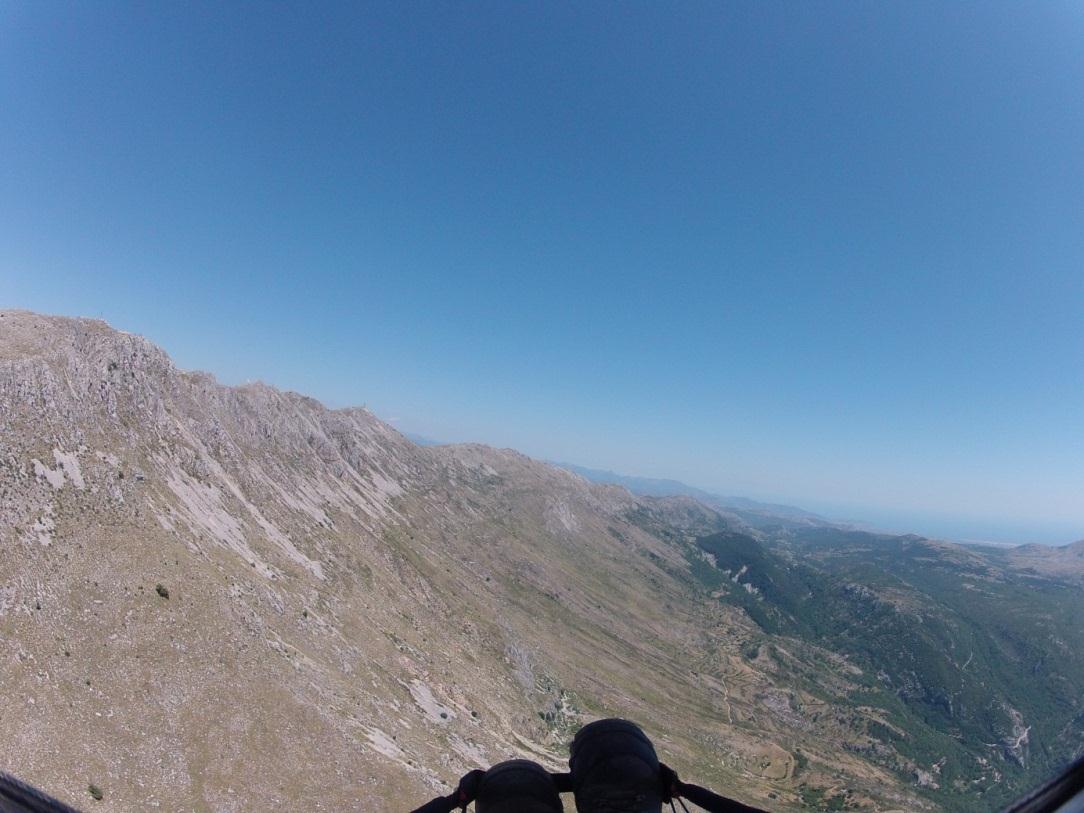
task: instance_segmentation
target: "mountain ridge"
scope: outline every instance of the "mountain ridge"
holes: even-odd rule
[[[955,546],[800,523],[758,529],[688,497],[639,497],[619,486],[601,485],[515,452],[476,444],[419,447],[363,408],[328,410],[314,399],[261,384],[226,387],[205,373],[179,371],[159,347],[96,321],[0,310],[0,546],[0,714],[19,737],[0,745],[0,759],[26,778],[80,804],[91,782],[105,791],[102,809],[241,810],[305,801],[310,809],[400,809],[446,788],[466,769],[521,755],[560,768],[571,731],[589,719],[616,714],[639,720],[682,774],[769,809],[936,809],[943,806],[928,748],[892,735],[893,726],[911,737],[949,737],[916,717],[964,659],[938,660],[914,674],[892,667],[917,700],[903,706],[847,654],[808,634],[774,633],[752,588],[769,595],[702,546],[701,540],[726,532],[741,566],[760,545],[767,575],[828,578],[844,592],[827,592],[816,607],[830,630],[841,601],[863,601],[868,589],[887,620],[918,606],[936,612],[945,598],[939,581],[914,591],[912,567],[928,560],[948,574],[966,573],[976,590],[1007,590],[1021,580],[1061,602],[1065,563],[1000,561]],[[1022,782],[1033,753],[1021,751],[1022,764],[954,765],[953,783],[982,778],[984,789],[1004,795]],[[877,560],[880,540],[895,541],[907,555]],[[1033,750],[1051,748],[1045,725],[1035,729]],[[769,596],[785,614],[793,605],[785,592]],[[880,644],[866,658],[893,655]]]
[[[3,311],[0,317],[0,408],[7,417],[0,440],[0,542],[7,553],[0,568],[3,718],[21,736],[0,747],[5,764],[26,778],[77,803],[89,781],[104,789],[106,809],[242,810],[305,798],[313,809],[396,809],[445,788],[464,770],[511,756],[530,756],[558,768],[571,726],[601,712],[628,714],[666,739],[672,760],[742,794],[767,792],[742,777],[764,746],[736,732],[708,735],[701,714],[715,702],[676,663],[698,661],[707,617],[729,618],[727,637],[740,637],[741,615],[681,598],[681,556],[671,545],[624,519],[634,509],[646,518],[666,509],[508,451],[476,446],[418,448],[364,409],[326,410],[315,400],[262,385],[226,387],[207,374],[181,371],[152,343],[99,322]],[[725,742],[730,766],[705,757]],[[677,701],[677,715],[649,698]]]

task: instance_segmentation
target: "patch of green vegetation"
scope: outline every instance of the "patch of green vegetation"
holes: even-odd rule
[[[821,809],[824,802],[824,790],[803,784],[799,788],[799,797],[803,807],[817,809]]]
[[[685,558],[689,565],[689,571],[698,584],[706,590],[711,591],[718,590],[726,580],[724,575],[715,567],[695,548],[691,546],[685,549]]]
[[[798,749],[796,749],[794,755],[794,764],[792,776],[795,778],[808,769],[809,762],[807,757]]]
[[[978,556],[911,538],[824,529],[810,529],[787,542],[801,557],[768,547],[750,536],[729,531],[697,539],[697,547],[715,557],[717,576],[704,571],[711,566],[697,550],[686,553],[692,575],[701,586],[722,593],[720,601],[740,607],[767,634],[798,638],[839,652],[862,671],[851,705],[875,707],[891,725],[868,722],[868,733],[893,750],[869,755],[913,785],[910,764],[929,771],[937,764],[939,789],[918,789],[948,811],[998,807],[1047,778],[1071,755],[1074,742],[1084,735],[1080,698],[1084,696],[1084,625],[1079,625],[1079,587],[999,569]],[[1007,743],[1021,725],[1032,725],[1027,755],[987,743]],[[802,802],[812,807],[840,804],[809,788]],[[788,664],[797,683],[801,667]]]

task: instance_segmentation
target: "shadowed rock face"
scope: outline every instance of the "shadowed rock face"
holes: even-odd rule
[[[224,387],[207,374],[181,371],[152,343],[95,321],[2,311],[0,326],[0,716],[9,735],[0,741],[0,765],[76,804],[106,810],[249,811],[303,803],[307,810],[403,810],[447,788],[464,771],[520,756],[561,767],[572,731],[597,716],[627,716],[643,724],[665,761],[692,777],[754,803],[782,810],[846,786],[854,803],[885,809],[930,807],[871,744],[864,715],[848,701],[857,669],[839,656],[796,638],[773,648],[743,610],[714,598],[694,573],[710,565],[694,538],[743,528],[693,500],[640,498],[508,451],[479,446],[417,446],[363,409],[328,410],[313,399],[260,384]],[[103,793],[100,802],[87,796],[91,783]]]

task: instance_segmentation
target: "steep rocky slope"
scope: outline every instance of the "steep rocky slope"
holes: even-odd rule
[[[329,410],[310,398],[260,385],[225,387],[206,374],[182,372],[153,344],[95,321],[2,311],[0,321],[0,712],[8,736],[0,740],[0,765],[78,805],[104,810],[251,811],[300,802],[312,810],[403,810],[443,789],[466,769],[522,754],[558,767],[567,756],[568,735],[585,720],[614,713],[641,721],[677,769],[745,800],[783,810],[846,790],[848,806],[880,810],[929,808],[909,784],[865,755],[864,712],[846,702],[860,670],[831,651],[800,641],[748,651],[764,635],[743,610],[714,598],[694,571],[709,565],[689,554],[694,537],[726,529],[729,521],[692,500],[639,498],[511,452],[479,446],[418,447],[363,409]],[[103,790],[100,802],[86,793],[91,782]]]

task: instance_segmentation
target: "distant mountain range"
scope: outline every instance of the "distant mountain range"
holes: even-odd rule
[[[550,461],[555,465],[578,474],[591,482],[621,485],[634,494],[645,496],[689,496],[721,511],[733,513],[757,524],[770,520],[783,520],[807,524],[825,524],[831,522],[820,515],[790,505],[761,502],[747,498],[714,494],[673,479],[658,479],[623,475],[610,471],[590,468],[570,463]]]
[[[549,461],[554,465],[576,473],[592,482],[620,485],[639,496],[688,496],[727,514],[734,516],[754,527],[764,527],[778,525],[829,525],[840,529],[868,531],[875,533],[892,533],[871,522],[833,519],[792,505],[763,502],[744,497],[719,495],[673,479],[663,479],[624,475],[607,470],[589,468],[572,463]],[[1001,548],[1017,547],[1018,543],[957,538],[953,537],[947,541],[970,546]],[[1027,547],[1058,549],[1057,545],[1028,545]],[[1059,547],[1068,548],[1083,543],[1071,543]],[[427,443],[434,443],[423,439]]]
[[[591,468],[567,462],[546,461],[550,464],[575,473],[594,483],[619,485],[636,495],[652,497],[686,496],[697,500],[720,511],[737,516],[753,524],[774,523],[781,521],[808,524],[830,523],[831,521],[815,513],[790,505],[762,502],[743,497],[718,495],[673,479],[661,479],[624,475],[611,471]],[[407,432],[404,436],[420,446],[431,446],[446,445],[441,442],[425,436]]]

